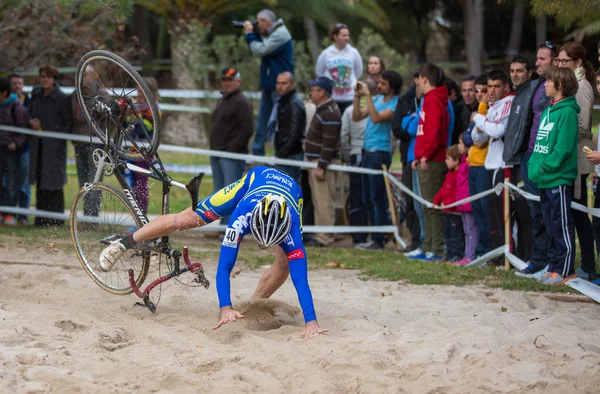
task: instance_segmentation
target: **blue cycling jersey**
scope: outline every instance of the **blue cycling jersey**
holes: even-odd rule
[[[306,255],[302,239],[302,216],[303,196],[300,186],[288,175],[266,166],[260,166],[252,169],[241,179],[208,196],[199,202],[195,211],[207,224],[225,216],[231,216],[225,233],[221,247],[216,278],[217,290],[220,307],[231,306],[230,289],[230,274],[236,262],[241,239],[250,232],[249,222],[252,211],[258,201],[268,194],[281,195],[287,202],[290,209],[292,221],[290,234],[279,245],[287,255],[291,278],[297,292],[300,305],[303,311],[305,323],[316,319],[311,291],[308,282]]]

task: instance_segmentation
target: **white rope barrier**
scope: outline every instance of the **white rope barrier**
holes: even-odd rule
[[[539,197],[525,191],[509,182],[499,183],[493,188],[461,200],[443,207],[436,206],[416,194],[405,186],[391,173],[379,170],[333,164],[328,166],[328,170],[386,176],[396,187],[426,207],[443,210],[474,201],[494,193],[499,195],[504,189],[518,193],[528,200],[539,201]],[[307,168],[316,168],[317,163],[251,155],[252,154],[241,154],[163,144],[159,150],[243,160],[250,163],[263,163],[273,165],[277,164]],[[400,237],[397,226],[380,226],[376,227],[362,226],[305,226],[304,231],[308,233],[351,233],[358,232],[381,233],[393,233],[395,238],[402,246],[406,248],[406,242]],[[526,268],[527,264],[519,259],[511,253],[509,245],[504,245],[471,262],[468,267],[480,266],[490,260],[504,255],[511,265],[520,270]],[[63,133],[44,131],[34,131],[29,129],[0,125],[0,129],[12,132],[43,137],[86,142],[90,142],[90,137]],[[65,220],[69,220],[69,214],[1,206],[0,211],[17,214],[32,215]],[[565,283],[600,303],[600,288],[588,282],[575,279],[572,279]],[[570,207],[600,218],[600,208],[589,208],[577,203],[572,202]],[[203,231],[225,230],[226,226],[214,224],[199,229]],[[92,142],[101,143],[99,139],[93,137]]]

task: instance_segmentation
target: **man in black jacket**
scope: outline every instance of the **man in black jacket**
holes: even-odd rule
[[[507,167],[511,167],[511,182],[516,185],[522,180],[520,167],[523,155],[527,147],[529,132],[531,125],[530,110],[533,93],[532,86],[537,86],[537,82],[532,85],[532,66],[528,60],[520,55],[512,60],[510,67],[510,75],[513,88],[516,94],[511,106],[511,110],[504,137],[503,159]],[[516,255],[526,261],[530,261],[532,254],[533,236],[531,224],[529,207],[526,200],[518,194],[511,206],[512,210],[511,215],[513,219],[517,221],[518,229],[518,238]]]
[[[276,88],[280,97],[273,110],[268,127],[268,132],[274,143],[276,157],[283,159],[303,161],[304,156],[303,143],[306,126],[306,112],[302,100],[297,93],[295,89],[295,81],[292,73],[286,71],[279,74],[276,81]],[[301,182],[301,168],[299,167],[284,165],[277,165],[276,168],[285,172],[293,178],[299,183]]]
[[[392,119],[392,131],[394,135],[400,142],[400,157],[402,165],[402,183],[410,190],[412,190],[412,169],[409,163],[407,165],[408,150],[410,143],[412,137],[401,127],[402,118],[410,115],[415,112],[419,105],[420,98],[417,97],[416,90],[416,83],[419,76],[416,72],[413,77],[415,82],[411,88],[404,94],[398,98],[397,106]],[[418,218],[415,210],[412,197],[404,193],[406,204],[406,209],[405,218],[407,227],[410,231],[412,240],[410,245],[402,252],[408,253],[418,248],[421,242],[420,237],[421,231]]]

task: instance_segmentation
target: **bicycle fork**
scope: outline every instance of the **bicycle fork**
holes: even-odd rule
[[[155,280],[146,287],[142,293],[136,283],[134,277],[134,271],[130,268],[128,272],[130,284],[136,295],[143,300],[143,304],[138,302],[136,305],[145,306],[154,314],[156,310],[156,306],[150,299],[149,294],[156,286],[172,278],[180,275],[189,271],[197,276],[194,280],[195,283],[198,283],[208,289],[210,283],[205,276],[202,264],[200,262],[190,263],[188,249],[188,247],[183,247],[183,254],[176,250],[170,250],[166,253],[174,259],[174,267],[173,271],[166,275],[162,276]],[[185,266],[180,268],[180,259],[183,255]]]

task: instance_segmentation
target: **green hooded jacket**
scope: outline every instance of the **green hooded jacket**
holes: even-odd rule
[[[547,107],[542,116],[533,152],[528,163],[528,171],[530,180],[540,188],[550,188],[562,185],[572,185],[578,174],[577,154],[578,132],[578,115],[580,108],[574,95],[563,99],[558,102]]]

